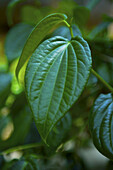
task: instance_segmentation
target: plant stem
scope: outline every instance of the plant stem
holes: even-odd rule
[[[64,22],[69,29],[70,29],[71,37],[73,38],[74,37],[72,27],[68,22],[64,20]]]
[[[0,155],[8,154],[12,152],[23,150],[32,148],[37,147],[43,146],[43,144],[41,143],[32,143],[34,144],[29,144],[15,147],[8,149],[2,152],[0,152]]]
[[[113,88],[100,76],[97,72],[92,69],[91,68],[91,72],[104,84],[113,94]]]
[[[74,37],[73,33],[72,26],[70,26],[70,31],[72,39]]]

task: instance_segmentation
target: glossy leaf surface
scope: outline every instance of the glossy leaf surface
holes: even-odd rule
[[[103,94],[101,94],[96,100],[94,104],[94,105],[90,118],[89,125],[91,132],[94,144],[99,151],[104,155],[110,159],[113,159],[113,95],[110,93],[105,95]]]
[[[20,58],[19,62],[16,69],[16,74],[18,78],[18,74],[21,68],[24,64],[30,55],[32,55],[32,54],[36,48],[37,48],[39,44],[52,28],[56,27],[54,26],[62,22],[66,19],[67,19],[67,16],[63,14],[57,13],[49,15],[40,21],[35,27],[28,38],[21,55]]]
[[[78,36],[74,39],[70,41],[62,37],[58,36],[59,37],[54,37],[47,40],[42,43],[36,50],[33,54],[28,63],[26,71],[25,80],[25,86],[28,99],[31,109],[33,113],[36,124],[39,132],[44,141],[46,142],[46,139],[49,133],[57,122],[61,119],[72,105],[79,97],[83,90],[89,76],[92,61],[91,59],[91,55],[89,47],[87,43],[83,38]]]
[[[20,57],[22,50],[29,35],[33,28],[31,25],[21,23],[19,24],[18,24],[14,27],[11,29],[10,30],[7,35],[5,45],[5,53],[8,59],[9,63],[10,63],[15,59],[19,57]]]

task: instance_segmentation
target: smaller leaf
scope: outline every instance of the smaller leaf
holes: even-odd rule
[[[19,3],[26,1],[27,0],[11,0],[9,4],[8,3],[7,12],[7,16],[8,24],[11,25],[13,24],[13,18],[12,20],[13,15],[13,11],[16,5]]]
[[[39,22],[35,27],[28,38],[21,55],[16,70],[16,75],[18,78],[18,74],[21,68],[24,64],[30,55],[32,55],[32,54],[36,48],[39,44],[52,28],[53,28],[58,24],[62,22],[67,19],[67,16],[63,14],[59,13],[53,13],[55,14],[51,14],[46,17]]]
[[[93,140],[93,142],[96,148],[104,155],[110,159],[113,159],[113,95],[110,93],[105,95],[103,94],[101,94],[96,100],[93,107],[90,117],[89,122],[89,126]]]
[[[12,61],[20,56],[25,43],[28,37],[28,36],[32,30],[34,28],[30,25],[21,23],[19,24],[18,24],[11,29],[10,30],[7,35],[5,45],[5,53],[7,57],[9,63],[13,62]]]

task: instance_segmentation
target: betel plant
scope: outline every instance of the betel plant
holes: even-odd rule
[[[33,53],[27,65],[25,77],[25,88],[27,96],[28,101],[34,117],[37,128],[41,136],[45,143],[47,143],[47,138],[52,129],[59,120],[67,113],[70,108],[79,97],[83,90],[87,82],[90,72],[90,71],[106,85],[110,90],[111,94],[104,95],[100,95],[96,101],[91,115],[90,122],[90,128],[92,135],[94,143],[99,150],[105,155],[110,158],[113,158],[112,137],[112,124],[113,102],[113,95],[112,97],[113,88],[108,84],[91,68],[92,64],[91,53],[88,45],[86,41],[80,36],[74,36],[73,34],[71,25],[68,24],[66,20],[67,18],[65,14],[56,13],[48,16],[42,20],[36,26],[31,33],[25,45],[19,60],[16,71],[17,77],[20,69],[25,62],[28,57]],[[64,22],[70,30],[71,34],[71,40],[66,39],[60,36],[53,37],[43,42],[38,46],[41,41],[47,35],[53,25],[61,23],[59,22]]]
[[[16,69],[16,76],[19,81],[19,73],[21,69],[26,63],[24,80],[25,84],[25,90],[28,102],[33,115],[34,120],[39,133],[44,143],[50,148],[56,150],[62,142],[63,137],[67,132],[70,126],[71,122],[70,114],[70,110],[74,104],[79,98],[87,84],[90,74],[91,73],[98,78],[101,83],[108,89],[110,93],[106,94],[101,94],[95,101],[89,119],[89,129],[90,129],[94,144],[99,151],[108,158],[112,160],[113,158],[113,116],[112,118],[113,110],[113,89],[92,67],[92,58],[91,54],[96,53],[98,48],[98,52],[102,51],[104,45],[108,50],[104,49],[106,53],[111,53],[112,45],[112,41],[105,38],[106,34],[106,29],[113,19],[107,16],[104,16],[104,22],[99,25],[86,36],[84,32],[79,20],[73,15],[74,24],[69,14],[69,20],[66,14],[60,13],[52,13],[44,18],[35,25],[35,27],[25,24],[19,24],[10,31],[7,37],[5,47],[6,54],[9,61],[9,65],[16,58],[20,55],[20,57]],[[13,34],[15,30],[20,33],[19,35],[21,35],[19,40],[14,45],[10,44],[10,39],[14,40],[15,38]],[[79,11],[78,12],[79,19],[81,19],[80,11],[84,12],[87,16],[89,13],[89,9],[77,6],[75,12]],[[83,37],[78,27],[79,26],[83,32]],[[30,147],[35,147],[39,145],[34,144]],[[8,154],[11,150],[3,152]],[[60,26],[55,31],[56,26]],[[55,32],[52,34],[51,29]],[[89,3],[90,8],[93,7]],[[9,48],[12,49],[9,53]],[[26,161],[27,157],[23,160]],[[23,71],[21,75],[23,77]],[[25,33],[21,34],[21,32]],[[20,50],[18,49],[20,46]]]

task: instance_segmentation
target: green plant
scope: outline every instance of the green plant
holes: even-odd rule
[[[45,166],[50,166],[44,162],[38,163],[36,159],[47,159],[48,153],[51,155],[57,150],[63,150],[66,142],[72,138],[77,139],[77,134],[74,136],[74,128],[82,132],[86,126],[85,121],[88,117],[89,110],[92,109],[89,119],[89,129],[91,132],[94,144],[101,153],[112,160],[113,158],[113,136],[112,132],[113,126],[113,89],[110,85],[113,81],[113,59],[112,61],[113,53],[113,41],[107,36],[107,29],[113,20],[113,19],[105,15],[101,24],[97,26],[91,31],[88,30],[86,24],[90,15],[90,11],[99,0],[88,4],[88,8],[79,6],[73,1],[66,1],[71,5],[71,10],[68,11],[62,4],[55,12],[50,14],[45,17],[43,15],[43,8],[40,7],[40,18],[44,18],[40,21],[34,21],[34,26],[29,23],[21,23],[11,28],[6,38],[5,47],[5,51],[8,61],[8,70],[13,65],[13,61],[20,56],[16,69],[16,76],[21,85],[17,84],[15,77],[13,77],[13,81],[15,81],[18,89],[17,91],[13,90],[14,83],[12,83],[12,94],[10,93],[11,77],[9,73],[1,73],[0,78],[2,80],[3,76],[7,76],[7,82],[3,81],[0,87],[0,97],[4,89],[5,93],[1,107],[1,113],[4,113],[3,104],[6,99],[6,106],[16,114],[5,116],[1,114],[1,121],[3,125],[0,125],[2,130],[8,122],[13,121],[14,129],[9,139],[4,142],[0,139],[1,150],[2,150],[1,154],[7,154],[16,150],[31,149],[29,153],[25,152],[23,157],[18,161],[13,161],[5,165],[5,168],[9,167],[13,169],[18,166],[21,169],[26,169],[30,167],[36,169]],[[41,138],[38,136],[39,141],[36,140],[34,144],[28,144],[19,147],[17,146],[25,143],[25,139],[31,127],[36,126],[32,122],[32,115]],[[9,24],[12,24],[12,9],[16,1],[13,0],[8,7],[9,20]],[[94,57],[93,61],[95,69],[102,74],[102,78],[92,67],[92,56]],[[24,20],[28,22],[32,21],[27,19],[27,14],[24,12]],[[23,90],[23,78],[24,78],[25,90],[27,101]],[[104,91],[106,94],[101,94],[97,99],[97,95]],[[105,65],[105,63],[102,59],[107,60],[108,64]],[[29,10],[34,10],[32,6],[29,6]],[[84,143],[89,139],[89,135],[87,139],[83,139]],[[91,104],[86,105],[85,100],[88,104],[88,99]],[[72,136],[68,133],[71,128]],[[82,12],[84,15],[84,21],[81,15]],[[24,76],[23,71],[25,69],[25,76]],[[81,101],[75,103],[78,99]],[[94,107],[91,106],[94,101]],[[37,7],[36,13],[39,12]],[[97,60],[96,56],[100,56]],[[21,129],[17,127],[21,125]],[[8,149],[13,146],[15,148]],[[22,9],[26,11],[26,8]],[[65,12],[66,14],[60,13]],[[106,87],[105,89],[102,85]],[[31,115],[30,108],[32,112]]]

